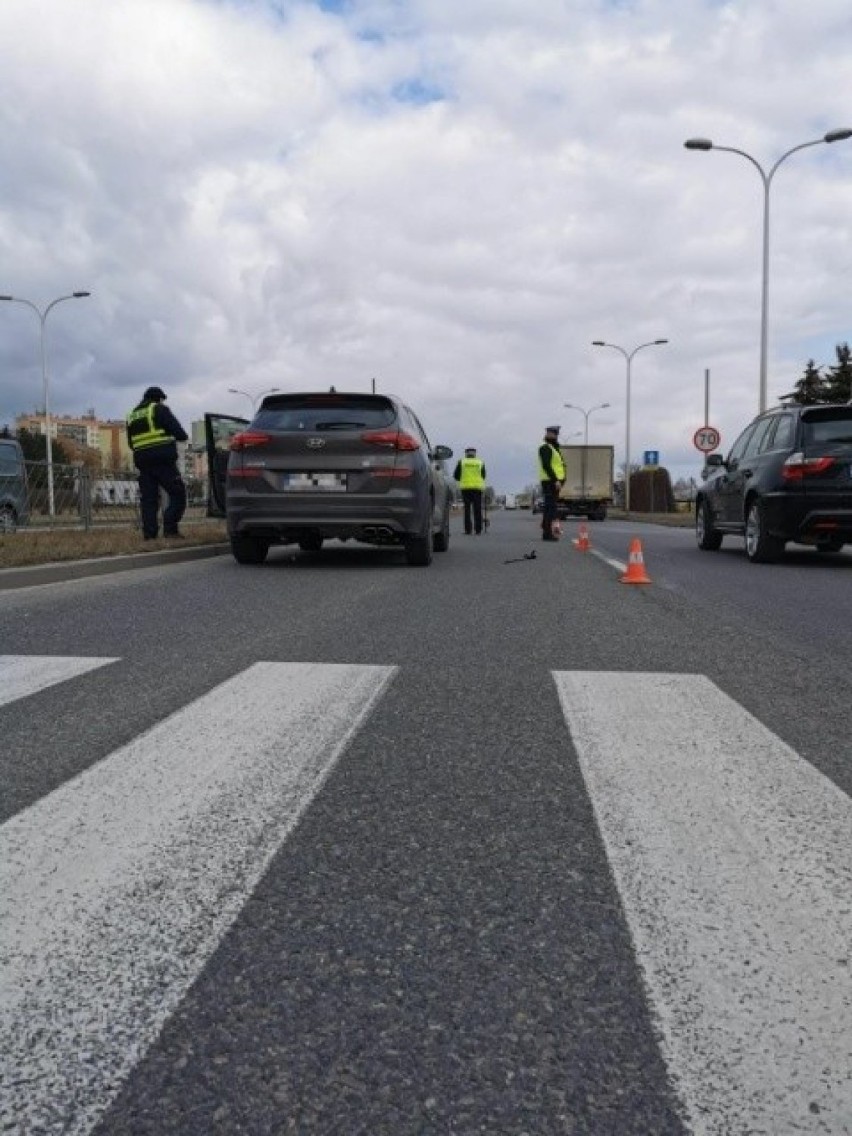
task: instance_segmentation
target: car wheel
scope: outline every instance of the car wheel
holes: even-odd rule
[[[269,542],[263,539],[243,534],[233,534],[230,539],[232,553],[236,561],[240,564],[260,564],[264,562],[267,556],[269,548]]]
[[[407,563],[411,566],[427,566],[431,564],[433,556],[433,540],[431,530],[431,512],[430,514],[425,535],[409,535],[405,540],[405,552]]]
[[[841,551],[844,546],[844,542],[836,538],[831,538],[826,540],[822,541],[817,544],[817,549],[819,552],[830,553],[836,553]]]
[[[749,504],[747,514],[745,536],[746,552],[750,561],[754,563],[769,563],[778,559],[784,551],[784,542],[778,538],[772,536],[767,532],[763,506],[759,498],[755,498]]]
[[[710,508],[706,500],[702,500],[696,512],[696,541],[699,549],[715,551],[721,547],[723,536],[714,526]]]
[[[7,505],[0,508],[0,532],[15,532],[17,528],[17,518],[14,510],[11,506]]]
[[[433,537],[433,550],[436,552],[444,552],[448,550],[450,538],[450,524],[449,509],[446,508],[443,516],[442,527]]]
[[[318,532],[313,532],[305,535],[298,543],[301,550],[305,552],[316,553],[322,549],[323,543],[323,536]]]

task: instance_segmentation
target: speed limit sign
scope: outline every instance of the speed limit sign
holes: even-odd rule
[[[697,449],[705,453],[708,453],[717,449],[721,442],[721,436],[718,430],[710,426],[704,426],[696,431],[693,438],[693,442]]]

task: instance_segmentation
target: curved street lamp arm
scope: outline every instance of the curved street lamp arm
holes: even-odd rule
[[[784,160],[794,153],[803,149],[818,145],[825,144],[825,138],[821,138],[800,144],[790,149],[780,157],[777,160],[771,168],[767,176],[767,182],[770,182],[775,172]]]
[[[602,341],[594,341],[593,345],[612,348],[620,352],[626,359],[630,358],[627,351],[621,346]]]
[[[714,144],[712,148],[717,151],[728,152],[742,156],[754,166],[761,178],[767,190],[772,174],[777,167],[792,151],[790,151],[777,161],[769,176],[757,160],[751,155],[743,150],[733,147],[718,145]]]
[[[745,151],[738,148],[714,144],[712,149],[737,154],[743,157],[755,167],[764,183],[767,190],[775,173],[780,165],[793,154],[801,150],[815,146],[825,144],[826,138],[821,138],[796,145],[781,155],[767,172],[754,157]]]

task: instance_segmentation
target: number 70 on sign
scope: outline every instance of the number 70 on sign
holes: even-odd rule
[[[705,426],[698,429],[693,436],[693,442],[697,449],[705,453],[708,453],[718,448],[721,442],[721,437],[720,433],[716,428],[709,426]]]

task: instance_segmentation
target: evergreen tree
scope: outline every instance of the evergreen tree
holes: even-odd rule
[[[826,396],[825,401],[835,403],[846,403],[852,401],[852,361],[849,343],[843,343],[836,346],[837,365],[831,367],[826,378]]]
[[[813,405],[827,402],[827,384],[816,365],[814,360],[810,359],[807,364],[803,376],[796,383],[792,391],[780,397],[781,403],[797,405]]]
[[[26,462],[47,462],[47,445],[45,435],[21,429],[17,436]],[[54,439],[52,445],[52,457],[54,464],[70,464],[70,458],[59,439]]]

